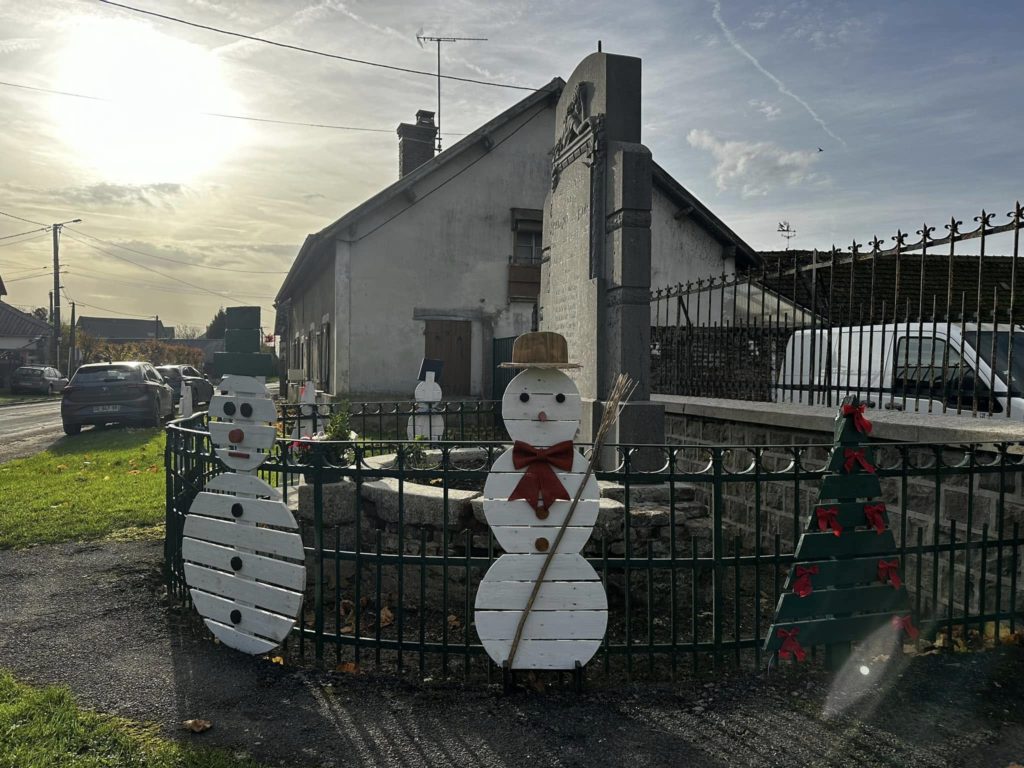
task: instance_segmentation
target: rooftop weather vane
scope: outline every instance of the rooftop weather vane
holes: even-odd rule
[[[786,240],[786,249],[788,252],[789,245],[789,241],[796,236],[797,232],[793,229],[788,221],[783,221],[778,224],[777,232]]]
[[[446,42],[471,41],[486,41],[488,38],[462,37],[453,37],[431,36],[423,34],[422,27],[416,36],[417,41],[422,49],[424,42],[435,42],[437,45],[437,97],[438,101],[437,108],[437,150],[440,154],[442,150],[441,127],[441,43]]]

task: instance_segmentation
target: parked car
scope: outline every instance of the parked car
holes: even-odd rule
[[[137,361],[87,364],[80,367],[63,393],[61,410],[64,432],[68,435],[77,435],[85,424],[97,425],[111,423],[135,423],[158,427],[165,418],[172,417],[174,410],[173,391],[151,364]]]
[[[52,395],[60,392],[68,383],[68,379],[61,372],[54,368],[40,365],[29,365],[19,367],[12,375],[10,387],[12,393],[35,393]]]
[[[191,365],[157,365],[157,370],[174,391],[174,404],[179,403],[181,396],[181,386],[183,382],[192,389],[193,404],[208,404],[213,396],[214,387],[205,375]]]
[[[797,331],[788,341],[778,377],[775,401],[825,404],[829,390],[834,404],[847,395],[856,395],[873,408],[941,413],[972,413],[976,403],[978,415],[1001,414],[1005,419],[1007,410],[1017,421],[1024,418],[1024,327],[981,323],[913,322]]]

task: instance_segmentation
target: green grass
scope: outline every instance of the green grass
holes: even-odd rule
[[[161,524],[164,518],[164,435],[160,429],[88,429],[78,436],[62,439],[50,449],[37,455],[0,464],[0,549],[39,543],[102,538],[122,529],[151,527]]]
[[[35,688],[18,683],[9,673],[0,670],[0,768],[258,768],[258,764],[248,759],[240,759],[219,750],[181,745],[158,737],[155,726],[145,726],[125,720],[80,709],[67,689],[57,687]],[[190,736],[198,740],[203,736]]]
[[[23,393],[13,394],[8,391],[4,391],[0,393],[0,405],[30,402],[40,402],[48,400],[55,400],[59,399],[60,395],[53,396],[42,394]]]

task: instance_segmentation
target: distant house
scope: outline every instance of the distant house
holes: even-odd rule
[[[398,126],[399,179],[322,230],[307,237],[277,294],[275,334],[281,339],[282,367],[301,370],[321,388],[336,394],[372,397],[411,396],[422,357],[443,359],[442,389],[446,397],[490,397],[502,341],[537,327],[544,200],[551,185],[551,154],[555,130],[555,106],[565,82],[558,77],[435,156],[436,129],[433,112],[419,110],[415,122]],[[684,281],[758,264],[757,254],[661,167],[655,167],[652,219],[652,279],[654,284]]]
[[[77,321],[75,329],[96,339],[117,342],[135,341],[157,339],[166,340],[174,338],[174,326],[165,326],[158,320],[80,316]]]
[[[31,314],[19,310],[3,302],[1,297],[7,294],[1,279],[0,282],[0,387],[8,386],[11,373],[20,365],[46,362],[48,342],[51,334],[50,325]]]

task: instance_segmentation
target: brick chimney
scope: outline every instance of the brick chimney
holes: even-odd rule
[[[434,157],[437,129],[434,122],[434,111],[419,110],[416,114],[416,124],[401,123],[396,131],[399,137],[399,178],[403,177]]]

